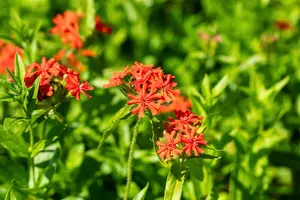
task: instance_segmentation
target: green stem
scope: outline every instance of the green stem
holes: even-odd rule
[[[130,192],[130,186],[132,179],[132,170],[133,156],[134,148],[139,131],[139,127],[140,119],[138,119],[136,125],[135,125],[132,139],[130,147],[129,155],[128,159],[127,170],[127,181],[125,194],[123,200],[128,200],[129,190]]]
[[[36,188],[36,180],[35,175],[34,162],[34,158],[31,158],[31,154],[33,150],[34,146],[34,138],[32,126],[31,122],[29,120],[28,124],[29,122],[30,136],[30,146],[28,152],[28,159],[29,175],[29,180],[31,179],[31,175],[32,175],[33,183],[34,188]]]

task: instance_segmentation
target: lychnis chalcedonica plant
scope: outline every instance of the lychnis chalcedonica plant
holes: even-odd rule
[[[146,116],[152,125],[152,139],[154,148],[160,161],[163,166],[169,168],[169,172],[166,183],[165,190],[164,199],[169,200],[180,199],[181,197],[183,183],[188,173],[195,169],[196,163],[199,159],[214,159],[218,157],[212,155],[204,154],[208,142],[204,138],[204,134],[205,126],[202,126],[203,117],[197,115],[190,110],[192,106],[190,100],[186,100],[181,94],[180,90],[174,88],[178,85],[174,80],[176,77],[170,74],[165,74],[160,67],[154,69],[153,65],[145,65],[141,63],[135,62],[134,65],[125,67],[122,72],[115,72],[109,83],[104,85],[105,88],[118,86],[120,90],[128,99],[127,103],[117,114],[111,126],[104,134],[97,148],[101,148],[106,138],[113,132],[120,120],[132,117],[136,117],[136,125],[134,126],[132,139],[128,156],[127,171],[127,182],[124,200],[128,199],[129,192],[132,179],[133,157],[134,148],[139,132],[139,127],[141,122]],[[140,192],[145,195],[148,185]],[[201,165],[198,165],[200,171]]]

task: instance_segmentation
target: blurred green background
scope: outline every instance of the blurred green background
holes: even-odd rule
[[[299,34],[300,1],[296,0],[157,0],[94,0],[95,13],[106,23],[112,26],[112,35],[96,34],[87,39],[85,46],[97,51],[97,56],[83,61],[88,68],[83,74],[95,87],[92,99],[65,103],[58,109],[67,127],[61,134],[55,148],[58,152],[55,161],[55,174],[48,186],[47,192],[49,199],[122,199],[126,180],[126,164],[133,124],[132,120],[122,121],[117,130],[107,141],[99,154],[95,149],[104,130],[108,128],[115,113],[125,104],[126,100],[117,89],[103,89],[102,85],[108,81],[114,70],[119,70],[135,61],[162,67],[165,72],[175,75],[181,92],[192,100],[194,112],[205,117],[206,139],[212,147],[221,151],[214,151],[222,159],[214,160],[205,160],[197,166],[184,183],[182,199],[296,199],[300,198],[300,42]],[[53,25],[51,19],[58,13],[62,13],[67,10],[80,10],[82,0],[1,0],[0,5],[0,35],[10,35],[12,31],[6,22],[13,22],[13,14],[16,10],[21,20],[30,28],[34,28],[41,22],[41,27],[37,37],[37,61],[44,56],[51,58],[60,48],[60,41],[53,42],[53,37],[48,34]],[[149,122],[145,119],[142,124],[141,132],[134,158],[133,183],[130,195],[132,199],[149,181],[149,188],[146,199],[162,199],[168,170],[161,166],[153,149],[151,140],[152,134]],[[13,179],[26,184],[26,161],[9,155],[1,145],[0,150],[0,199],[4,199],[7,188]],[[17,105],[0,102],[0,121],[14,113]],[[286,20],[292,28],[282,31],[274,25],[277,20]],[[221,80],[225,89],[219,94],[214,93],[213,88]],[[207,40],[199,36],[199,32],[209,34],[211,39]],[[222,40],[218,43],[211,38],[217,34]],[[47,127],[60,126],[49,120]],[[20,191],[20,199],[24,198]]]

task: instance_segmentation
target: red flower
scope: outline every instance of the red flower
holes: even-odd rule
[[[101,21],[100,16],[96,16],[95,19],[95,27],[96,31],[108,34],[111,34],[112,30],[112,28],[108,26],[104,23]]]
[[[158,155],[162,158],[164,159],[165,158],[168,160],[172,159],[170,158],[176,159],[182,152],[182,150],[178,149],[177,144],[179,144],[181,141],[181,137],[179,134],[175,139],[176,131],[171,131],[173,132],[169,133],[165,131],[164,134],[164,138],[166,139],[165,143],[160,142],[162,141],[157,141],[156,143],[159,147],[159,149],[157,151]]]
[[[275,26],[279,29],[285,31],[291,29],[291,26],[289,22],[284,20],[278,20],[275,22]]]
[[[71,91],[71,95],[76,97],[77,100],[80,100],[80,92],[82,93],[89,98],[93,97],[89,95],[84,91],[93,90],[94,88],[95,87],[88,85],[88,83],[86,81],[82,83],[80,83],[80,79],[79,76],[76,76],[68,75],[66,79],[67,85],[66,84],[66,88],[70,93]]]
[[[110,79],[108,84],[104,84],[103,87],[105,88],[114,87],[122,84],[123,83],[122,79],[127,75],[129,71],[128,70],[128,66],[126,66],[126,68],[121,72],[115,72],[113,73],[113,77]]]
[[[6,70],[7,67],[10,71],[14,71],[14,60],[16,52],[22,57],[22,49],[14,45],[9,43],[5,43],[4,41],[0,40],[0,74],[8,72]]]
[[[180,110],[175,110],[175,116],[176,118],[174,119],[170,117],[170,124],[173,125],[175,130],[179,130],[184,131],[185,129],[195,125],[200,125],[203,118],[202,116],[197,116],[189,110],[184,111]]]
[[[132,99],[127,102],[128,105],[137,104],[137,107],[134,109],[132,111],[133,114],[138,114],[139,118],[142,118],[144,115],[145,110],[148,109],[151,111],[152,115],[156,115],[157,113],[158,108],[159,110],[160,105],[157,103],[155,101],[161,98],[161,95],[157,93],[155,88],[150,88],[150,92],[148,93],[149,88],[147,84],[144,84],[141,89],[140,87],[135,88],[137,92],[137,96],[133,95],[134,94],[129,94],[128,97]]]
[[[76,12],[72,11],[65,11],[63,15],[61,14],[57,14],[54,19],[53,17],[53,23],[56,25],[50,31],[52,34],[56,34],[60,35],[62,42],[65,44],[69,43],[72,48],[80,48],[84,45],[80,37],[79,32],[79,22],[78,24],[79,18],[80,18]]]
[[[197,156],[200,154],[204,153],[204,150],[199,147],[201,145],[207,145],[207,141],[204,140],[204,134],[201,134],[197,135],[196,130],[196,128],[192,128],[192,130],[188,129],[186,130],[185,135],[181,137],[181,140],[184,144],[185,145],[182,150],[189,156],[191,156],[193,150],[195,156]]]
[[[148,83],[146,82],[149,81],[151,76],[153,72],[152,67],[154,66],[152,65],[147,66],[141,63],[135,62],[135,65],[133,65],[131,70],[130,72],[132,76],[133,79],[131,83],[130,81],[131,84],[135,85],[135,87],[139,87],[142,84]]]
[[[45,57],[42,58],[42,62],[41,64],[35,63],[32,64],[27,67],[25,77],[26,82],[28,87],[32,85],[35,79],[40,75],[41,77],[41,82],[49,82],[52,76],[52,75],[57,76],[60,72],[59,67],[60,69],[60,65],[56,62],[54,58],[51,58],[51,59],[47,61]]]
[[[170,74],[166,75],[161,71],[157,72],[159,73],[154,73],[150,81],[151,82],[150,87],[154,87],[161,91],[160,92],[164,100],[168,102],[169,102],[176,98],[175,97],[180,95],[180,93],[179,89],[177,90],[173,90],[173,86],[174,87],[178,84],[174,82],[171,81],[176,77],[171,75]]]

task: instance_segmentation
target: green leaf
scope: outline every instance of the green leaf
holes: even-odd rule
[[[14,69],[16,77],[20,80],[20,81],[23,88],[27,87],[25,85],[24,79],[25,75],[25,71],[26,69],[21,57],[20,56],[17,52],[15,56],[14,67],[15,67]]]
[[[144,200],[145,197],[149,186],[149,182],[147,182],[146,186],[135,196],[133,200]]]
[[[0,84],[4,85],[6,87],[16,93],[18,93],[18,90],[14,87],[12,83],[6,80],[0,79]]]
[[[39,166],[42,167],[43,167],[47,166],[53,162],[53,160],[57,160],[56,159],[59,155],[60,144],[57,142],[54,143],[50,145],[45,147],[44,150],[40,151],[34,158],[34,163]]]
[[[13,80],[16,85],[21,89],[22,87],[21,81],[19,79],[14,73],[7,68],[6,69],[10,76]]]
[[[66,167],[71,170],[78,168],[82,163],[84,159],[85,145],[82,143],[75,145],[70,149],[66,162]]]
[[[80,6],[77,7],[80,7],[80,11],[84,13],[84,17],[80,26],[81,30],[81,34],[83,38],[85,38],[89,36],[93,33],[95,26],[95,9],[94,0],[79,0],[78,2]]]
[[[217,97],[222,94],[222,93],[226,87],[228,83],[228,77],[226,74],[214,87],[212,90],[212,93],[214,97]]]
[[[39,76],[35,81],[33,85],[29,88],[27,88],[28,93],[27,91],[26,96],[26,101],[23,102],[23,106],[26,108],[29,113],[32,113],[36,106],[37,101],[38,101],[37,97],[39,88],[40,79],[41,77]]]
[[[132,111],[130,111],[131,109],[133,107],[126,104],[123,108],[122,107],[114,117],[111,125],[103,134],[98,145],[97,149],[100,149],[104,143],[108,136],[110,136],[114,131],[117,127],[121,120],[124,116],[128,115],[128,113]]]
[[[14,101],[13,97],[15,97],[11,94],[7,93],[0,93],[0,102],[3,101]]]
[[[211,96],[211,88],[209,76],[208,76],[206,73],[202,82],[201,89],[203,95],[207,98]]]
[[[181,198],[182,190],[182,186],[184,182],[186,176],[186,172],[179,163],[174,163],[171,167],[168,175],[167,178],[164,195],[164,200],[180,200]]]
[[[17,200],[17,199],[15,195],[12,190],[12,188],[9,188],[7,191],[6,195],[4,200]]]
[[[203,168],[203,161],[199,158],[194,158],[192,159],[188,159],[185,164],[186,164],[188,168],[188,172],[191,176],[192,177],[196,179],[197,180],[202,181],[204,177]]]
[[[24,140],[21,135],[17,135],[13,134],[9,131],[6,131],[4,130],[2,125],[0,125],[0,137],[1,139],[0,144],[5,148],[11,152],[21,157],[27,157],[28,155],[28,145]]]
[[[30,156],[31,156],[31,158],[35,157],[36,155],[44,149],[46,144],[46,140],[41,140],[43,141],[39,141],[39,142],[35,144]]]
[[[3,129],[6,131],[12,129],[10,128],[15,128],[16,123],[23,122],[25,121],[26,123],[26,119],[23,117],[6,117],[3,123]]]

